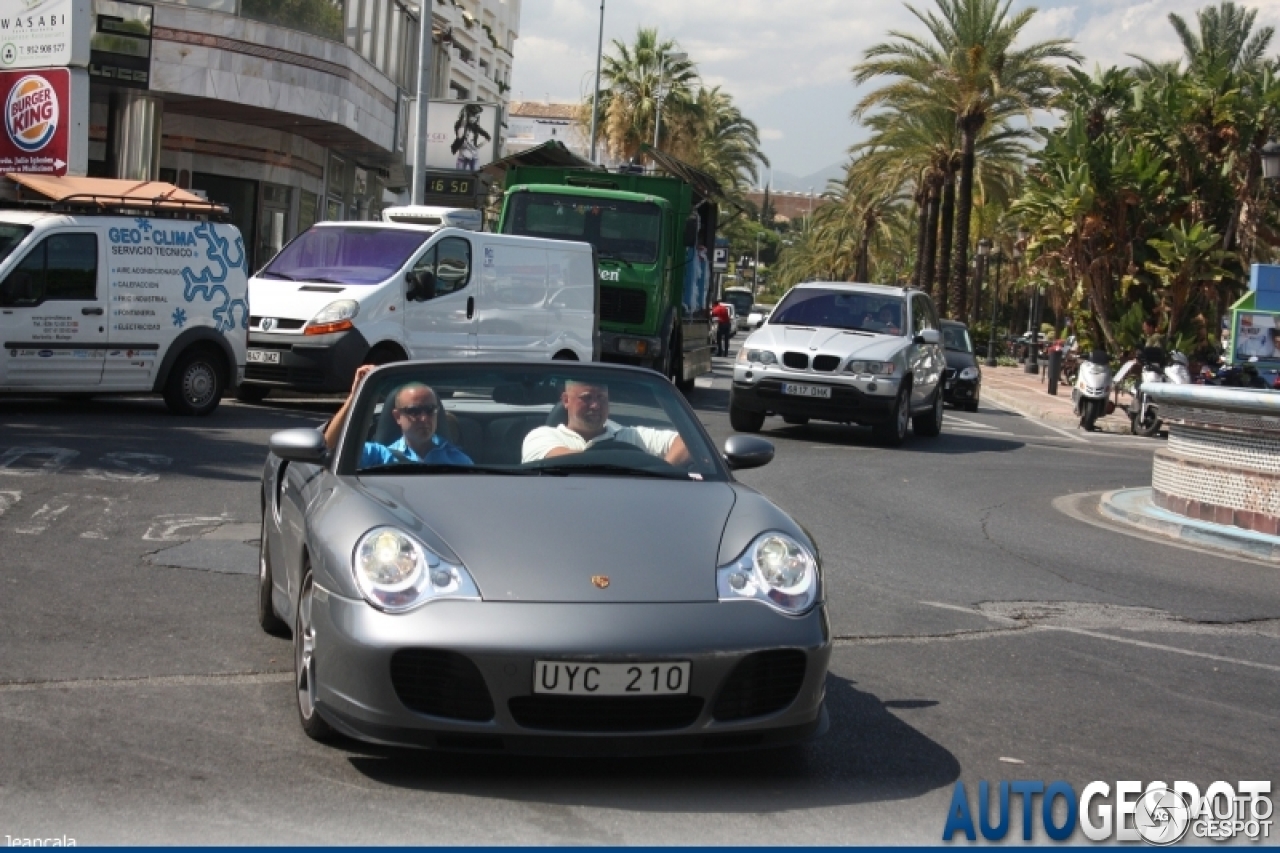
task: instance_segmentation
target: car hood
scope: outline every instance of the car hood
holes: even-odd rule
[[[959,370],[969,367],[973,367],[977,365],[977,361],[974,354],[957,350],[945,349],[945,359],[947,367]]]
[[[308,321],[329,304],[340,299],[359,299],[369,291],[369,286],[298,282],[285,280],[252,278],[249,282],[249,302],[253,316]]]
[[[887,360],[900,351],[906,341],[903,337],[872,333],[854,332],[823,327],[776,325],[769,324],[754,332],[748,339],[744,347],[767,349],[779,352],[786,350],[805,352],[818,352],[842,356],[856,356],[867,359]]]
[[[736,500],[734,487],[727,483],[633,479],[583,475],[564,477],[464,476],[361,476],[360,488],[409,532],[417,534],[428,546],[444,545],[470,572],[486,601],[618,603],[703,602],[717,599],[716,574],[723,534]],[[601,589],[592,577],[608,577],[608,585]]]

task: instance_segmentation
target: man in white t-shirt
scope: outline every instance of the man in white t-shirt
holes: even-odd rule
[[[522,461],[529,462],[582,452],[603,442],[614,441],[635,445],[673,465],[685,465],[691,460],[688,451],[677,431],[642,427],[623,427],[609,420],[608,387],[577,381],[567,381],[561,396],[567,414],[567,423],[559,426],[545,426],[532,430],[523,441]]]

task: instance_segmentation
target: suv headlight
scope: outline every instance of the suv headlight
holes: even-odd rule
[[[759,535],[737,560],[717,570],[718,597],[720,601],[759,600],[787,614],[798,615],[810,609],[818,599],[820,583],[816,558],[807,548],[788,535],[775,531]]]
[[[757,363],[763,365],[771,365],[777,363],[777,359],[774,353],[768,350],[752,349],[742,348],[739,353],[738,361],[746,363]]]
[[[976,367],[971,366],[962,369],[958,374],[958,378],[962,380],[970,381],[978,379],[980,375],[980,370]]]
[[[403,612],[436,599],[447,598],[480,600],[479,590],[463,566],[446,562],[438,555],[403,532],[393,527],[377,527],[364,534],[356,544],[353,555],[353,574],[358,588],[366,600],[377,609],[389,612]]]
[[[307,324],[304,330],[304,335],[330,334],[335,332],[348,330],[353,327],[352,320],[358,315],[359,303],[354,300],[346,299],[332,302],[315,315]]]
[[[849,362],[846,368],[847,372],[858,374],[889,375],[894,374],[894,366],[893,362],[854,360]]]

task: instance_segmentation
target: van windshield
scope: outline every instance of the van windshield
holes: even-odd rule
[[[4,262],[14,250],[33,229],[29,226],[0,223],[0,263]]]
[[[313,227],[288,244],[260,274],[261,278],[360,285],[381,283],[402,267],[424,242],[431,237],[431,233],[388,228],[354,227]]]
[[[509,202],[510,207],[503,230],[509,234],[592,243],[601,259],[614,259],[632,263],[652,264],[656,261],[660,242],[662,210],[655,203],[530,192],[514,193]]]

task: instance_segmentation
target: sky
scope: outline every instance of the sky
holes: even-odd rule
[[[760,128],[764,152],[776,170],[803,177],[846,160],[848,148],[864,135],[849,116],[858,99],[877,84],[855,89],[850,70],[869,46],[886,40],[890,30],[923,33],[923,27],[900,0],[810,0],[800,3],[758,0],[604,0],[605,53],[614,39],[631,44],[639,27],[657,27],[661,38],[675,40],[697,65],[706,86],[721,86]],[[1013,11],[1032,5],[1039,10],[1023,32],[1027,42],[1059,37],[1072,38],[1087,67],[1134,64],[1128,53],[1158,61],[1179,58],[1182,48],[1166,17],[1173,11],[1183,16],[1195,31],[1195,10],[1209,4],[1192,0],[1090,0],[1031,3],[1012,0]],[[523,0],[512,72],[512,100],[575,102],[592,91],[602,0]],[[1268,24],[1280,31],[1280,0],[1246,0],[1241,4],[1259,10],[1254,29]],[[933,8],[933,0],[911,0],[922,11]],[[1280,34],[1272,42],[1271,53],[1280,53]]]

